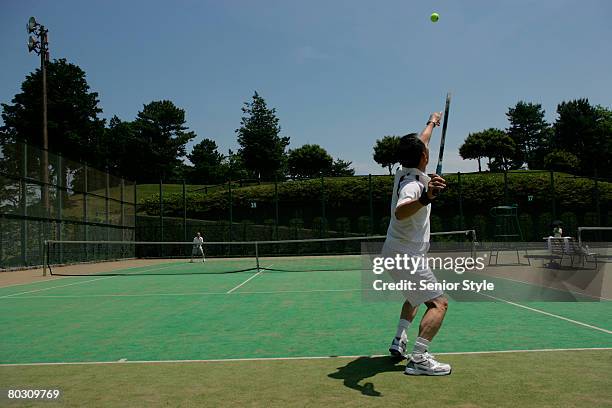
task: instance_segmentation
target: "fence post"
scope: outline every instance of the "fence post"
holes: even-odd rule
[[[163,180],[164,179],[160,178],[159,185],[159,213],[160,231],[160,235],[159,239],[160,241],[164,241],[164,227],[163,210],[164,212],[163,203]]]
[[[22,163],[20,185],[21,194],[20,195],[21,212],[22,216],[21,223],[21,256],[23,265],[27,265],[27,254],[28,234],[27,227],[28,227],[26,219],[27,215],[27,203],[26,184],[25,180],[27,176],[27,145],[25,142],[22,146]]]
[[[232,184],[231,177],[228,182],[229,200],[229,204],[228,202],[229,208],[229,239],[230,243],[232,241],[233,231],[233,219],[232,198]]]
[[[122,237],[121,240],[123,241],[124,240],[124,236],[125,218],[125,209],[124,202],[125,198],[124,196],[125,192],[124,190],[125,186],[125,182],[124,178],[121,178],[120,183],[120,222],[122,234],[121,233]]]
[[[274,198],[275,204],[275,231],[274,235],[276,240],[278,240],[279,214],[279,207],[278,186],[278,178],[275,174],[274,188],[275,200]]]
[[[132,239],[130,240],[134,241],[138,241],[140,237],[138,236],[137,231],[137,218],[138,204],[138,200],[137,202],[138,197],[137,192],[138,184],[135,180],[134,185],[133,197],[134,205],[134,235]]]
[[[597,225],[600,226],[602,225],[601,220],[601,209],[599,193],[598,180],[598,173],[596,168],[595,167],[594,178],[594,193],[595,207],[597,215]]]
[[[372,176],[370,173],[368,176],[368,186],[369,208],[369,223],[368,228],[367,235],[373,235],[374,223],[373,197],[372,184]]]
[[[83,168],[84,172],[84,176],[83,199],[83,211],[84,233],[84,237],[85,241],[89,241],[88,213],[88,193],[87,195],[88,187],[88,166],[86,164]],[[86,259],[89,259],[88,246],[86,243],[85,248],[85,255]]]
[[[465,225],[464,218],[463,210],[462,195],[462,189],[461,172],[457,172],[458,188],[458,193],[459,203],[458,201],[459,206],[460,222],[460,229],[463,230]]]
[[[89,241],[88,226],[88,193],[87,195],[88,189],[88,166],[85,164],[83,168],[84,172],[84,176],[83,197],[83,215],[84,229],[85,241]],[[87,245],[86,247],[86,253],[87,251]]]
[[[322,239],[325,235],[324,231],[326,228],[326,221],[325,194],[324,177],[322,172],[320,177],[321,181],[321,211],[322,217],[321,221],[320,236]]]
[[[110,242],[110,218],[109,214],[110,210],[110,204],[109,200],[110,192],[110,176],[108,167],[107,165],[105,175],[105,220],[106,240]],[[107,245],[106,250],[107,260],[109,253],[108,251],[109,247]]]
[[[184,178],[183,181],[182,186],[183,206],[183,221],[184,239],[186,243],[188,241],[187,228],[187,211],[186,190],[186,184]]]
[[[557,219],[556,212],[556,193],[555,188],[554,171],[550,170],[550,185],[551,189],[552,209],[553,219]]]
[[[65,180],[63,178],[63,171],[62,169],[63,163],[61,154],[57,154],[57,171],[56,169],[57,176],[56,199],[56,219],[57,217],[56,226],[56,239],[60,241],[62,240],[63,212],[63,194],[65,185],[64,184]],[[63,263],[63,253],[62,244],[58,245],[59,255],[59,263]]]
[[[512,203],[509,203],[508,184],[507,171],[508,170],[504,169],[504,199],[505,205],[509,205]]]

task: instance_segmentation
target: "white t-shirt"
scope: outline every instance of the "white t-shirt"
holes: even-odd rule
[[[420,209],[414,215],[402,220],[398,220],[395,215],[395,211],[398,206],[410,201],[418,200],[424,190],[426,190],[430,177],[418,169],[414,168],[399,168],[395,175],[393,193],[391,207],[391,218],[387,232],[386,241],[395,247],[405,248],[409,247],[421,252],[426,252],[427,248],[430,238],[430,219],[431,205],[426,206]]]
[[[199,236],[201,237],[196,236],[193,240],[194,247],[201,247],[203,243],[204,242],[203,237]]]

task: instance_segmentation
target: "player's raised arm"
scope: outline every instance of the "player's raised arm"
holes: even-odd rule
[[[427,122],[426,126],[420,134],[419,137],[423,142],[428,147],[431,138],[434,127],[439,126],[441,118],[441,112],[433,112],[430,116]]]

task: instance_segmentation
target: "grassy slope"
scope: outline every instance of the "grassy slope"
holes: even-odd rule
[[[535,186],[548,185],[550,178],[549,173],[544,172],[515,171],[508,174],[508,182],[515,188],[522,199],[526,200],[527,195],[533,194],[528,186]],[[468,173],[461,176],[465,183],[477,179],[484,188],[488,185],[502,186],[504,178],[503,173],[485,173]],[[233,187],[235,196],[259,196],[264,191],[270,194],[272,183],[262,183],[262,185],[248,185],[240,188],[237,184]],[[159,195],[159,184],[142,184],[137,186],[137,196],[139,204]],[[64,215],[79,220],[82,216],[82,195],[77,195],[70,198],[71,204],[65,203]],[[570,187],[574,186],[574,176],[564,173],[556,172],[555,176],[558,193],[563,192],[566,185]],[[93,199],[88,203],[90,210],[90,219],[97,214],[104,214],[104,200]],[[163,184],[163,195],[182,194],[182,184]],[[611,183],[599,182],[600,197],[604,198],[612,194],[612,187]],[[203,194],[206,185],[186,185],[187,192],[198,192]],[[208,186],[208,193],[226,191],[226,185]],[[112,187],[109,191],[111,198],[119,199],[120,191],[118,187]],[[336,182],[345,182],[356,179],[350,177],[332,178]],[[449,182],[456,182],[457,175],[453,173],[446,175]],[[587,183],[589,188],[593,186],[589,178],[579,178],[581,183]],[[125,199],[132,201],[133,189],[125,190],[128,195]],[[290,184],[280,182],[278,186],[300,184],[302,181],[291,181]],[[546,189],[544,196],[539,198],[536,192],[536,200],[548,200]],[[376,179],[386,178],[390,176],[376,176]],[[104,195],[105,191],[98,191],[99,194]],[[517,183],[525,187],[517,187]],[[99,221],[103,221],[100,215]]]

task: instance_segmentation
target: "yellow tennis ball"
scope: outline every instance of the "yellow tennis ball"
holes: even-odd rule
[[[439,19],[439,14],[434,12],[434,13],[431,14],[430,19],[433,22],[437,22]]]

